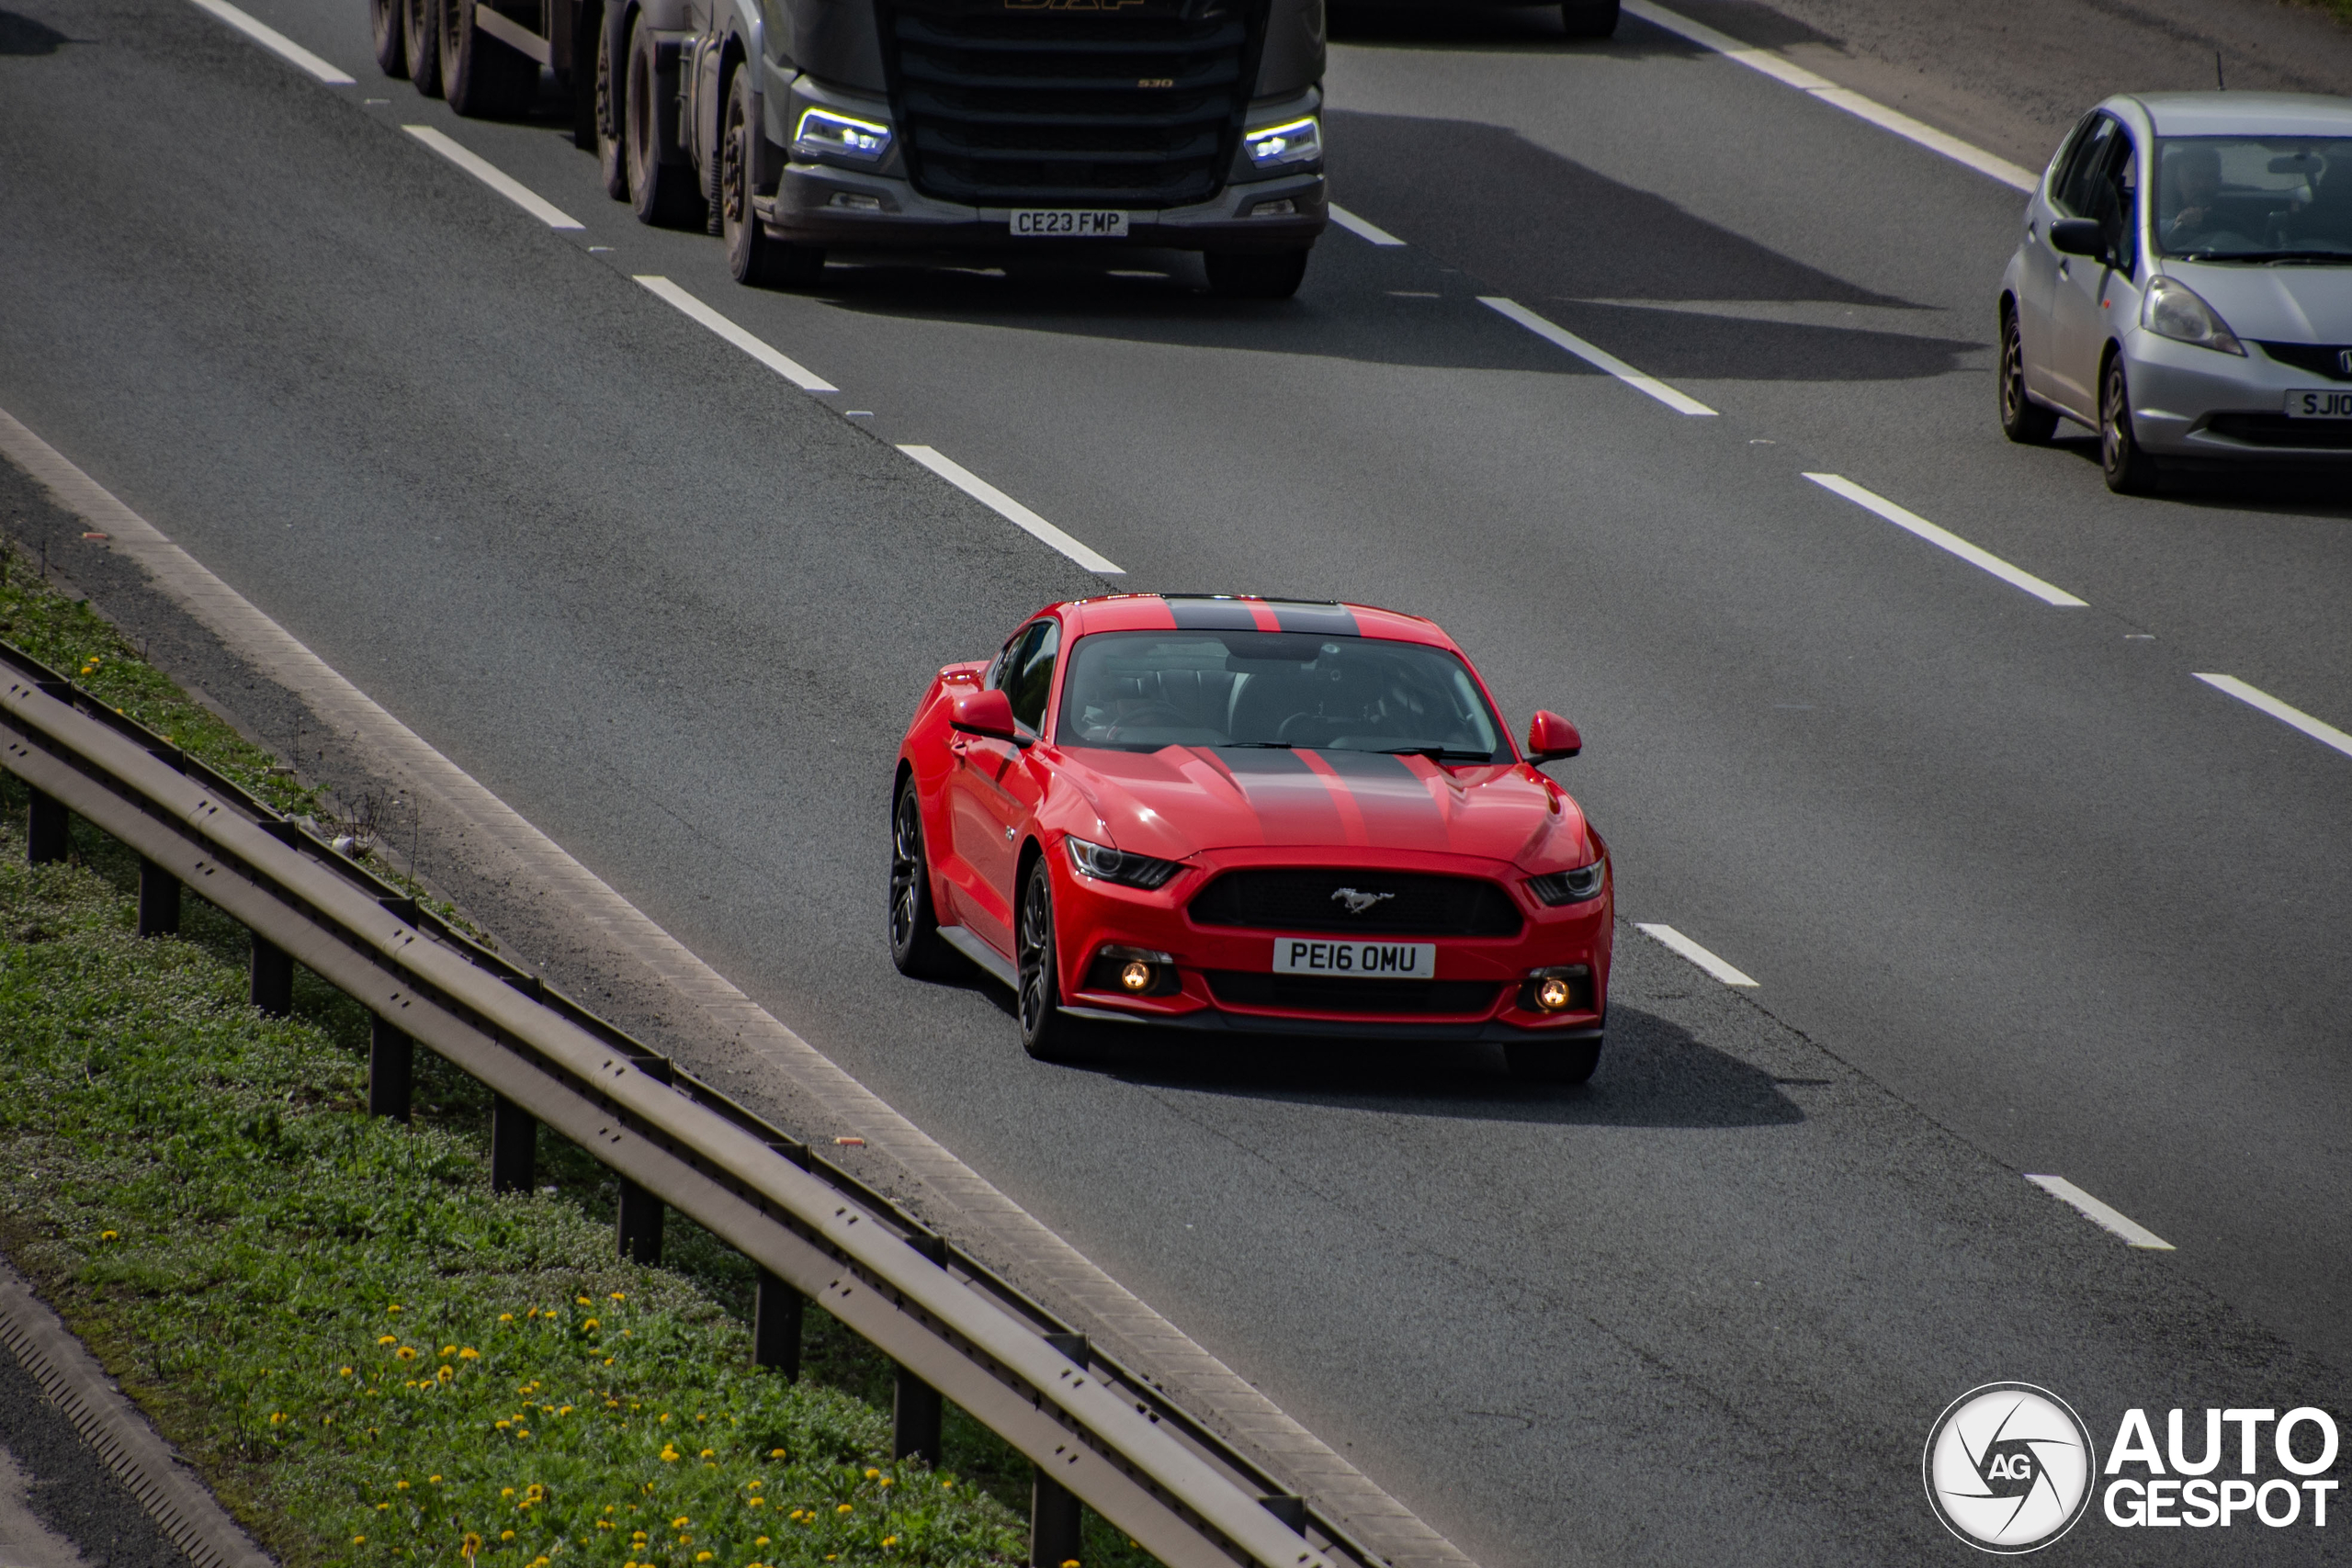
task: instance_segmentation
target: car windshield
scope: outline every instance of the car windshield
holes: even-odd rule
[[[2352,265],[2352,137],[2177,137],[2159,140],[2155,237],[2160,254],[2186,260]]]
[[[1499,723],[1461,659],[1446,650],[1408,642],[1311,633],[1174,631],[1094,634],[1079,639],[1070,655],[1057,737],[1063,745],[1150,750],[1171,745],[1427,753],[1443,761],[1511,761]]]

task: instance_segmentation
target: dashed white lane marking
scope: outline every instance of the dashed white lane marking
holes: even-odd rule
[[[192,0],[193,4],[251,38],[324,84],[331,85],[356,85],[355,78],[224,0]]]
[[[1623,9],[1640,19],[1693,42],[2018,190],[2030,192],[2041,183],[2039,175],[1856,93],[1798,65],[1772,51],[1750,46],[1647,0],[1623,0]]]
[[[1529,331],[1681,413],[1691,416],[1715,416],[1716,411],[1645,374],[1507,298],[1480,296],[1480,302]]]
[[[1836,474],[1807,472],[1804,477],[1925,540],[2056,607],[2087,607],[2085,601],[1993,555],[1881,496]]]
[[[2062,1177],[2030,1174],[2024,1179],[2041,1187],[2134,1247],[2149,1250],[2176,1250],[2174,1246]]]
[[[901,444],[899,449],[1090,571],[1106,575],[1124,575],[1123,569],[929,446]]]
[[[413,124],[401,128],[413,138],[555,230],[582,230],[584,226],[507,175],[433,127]]]
[[[1335,203],[1329,203],[1327,209],[1330,220],[1376,246],[1403,247],[1407,243]]]
[[[635,275],[636,281],[695,321],[809,393],[831,393],[840,389],[716,310],[667,278],[657,275]]]
[[[2198,671],[2195,678],[2257,709],[2342,753],[2352,757],[2352,736],[2230,675]]]
[[[1726,986],[1744,987],[1758,987],[1758,982],[1669,925],[1636,922],[1636,929],[1699,967]]]

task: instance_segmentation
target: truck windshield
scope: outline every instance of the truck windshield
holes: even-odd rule
[[[1150,750],[1171,745],[1243,748],[1287,748],[1423,753],[1445,761],[1509,761],[1513,759],[1495,715],[1461,660],[1446,650],[1407,642],[1310,633],[1181,631],[1096,634],[1078,639],[1070,655],[1057,738],[1063,745]]]
[[[2159,254],[2185,260],[2259,263],[2352,264],[2352,137],[2177,137],[2159,140],[2155,234]]]

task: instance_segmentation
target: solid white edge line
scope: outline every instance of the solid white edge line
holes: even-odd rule
[[[434,127],[408,123],[401,128],[413,138],[555,230],[582,230],[585,226]]]
[[[1403,247],[1407,243],[1335,203],[1327,203],[1327,211],[1331,221],[1376,246]]]
[[[2347,756],[2352,756],[2352,736],[2233,677],[2221,673],[2197,672],[2195,678],[2233,697]]]
[[[1832,82],[1771,51],[1750,46],[1647,0],[1623,0],[1623,9],[1634,17],[1815,97],[2020,191],[2032,192],[2041,182],[2037,174]]]
[[[666,277],[659,275],[634,275],[634,280],[691,319],[811,394],[835,392],[840,389],[721,314]]]
[[[329,86],[356,85],[355,78],[224,0],[192,0],[193,4],[251,38]]]
[[[1858,484],[1833,473],[1805,472],[1804,478],[2055,607],[2087,607],[2086,602],[2000,558]]]
[[[1088,570],[1105,575],[1124,575],[1123,569],[929,446],[900,444],[899,449]]]
[[[1500,297],[1479,297],[1480,302],[1542,338],[1579,357],[1619,380],[1685,415],[1713,417],[1717,412],[1656,378],[1649,376],[1510,299]]]
[[[1726,986],[1743,987],[1758,987],[1758,982],[1669,925],[1636,922],[1636,929],[1699,967]]]
[[[2077,1210],[2087,1218],[2135,1247],[2147,1250],[2176,1250],[2174,1246],[2062,1177],[2048,1175],[2028,1174],[2025,1179]]]

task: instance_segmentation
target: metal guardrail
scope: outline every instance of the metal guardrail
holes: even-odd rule
[[[675,1208],[753,1260],[763,1272],[754,1341],[762,1360],[795,1366],[799,1301],[812,1299],[899,1366],[899,1450],[937,1455],[938,1399],[949,1399],[1035,1462],[1032,1559],[1054,1568],[1076,1552],[1077,1498],[1172,1568],[1334,1568],[1333,1559],[1368,1568],[1380,1560],[1082,1335],[850,1175],[429,911],[168,742],[5,643],[0,643],[0,764],[34,792],[28,848],[33,860],[62,858],[69,811],[141,855],[141,930],[170,928],[184,886],[254,933],[256,996],[283,987],[296,960],[375,1014],[378,1043],[370,1103],[389,1094],[405,1114],[407,1042],[419,1042],[493,1091],[493,1185],[527,1183],[537,1122],[584,1149],[621,1179],[619,1246],[642,1259],[659,1247],[659,1204]]]

